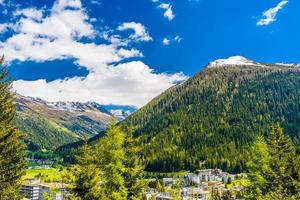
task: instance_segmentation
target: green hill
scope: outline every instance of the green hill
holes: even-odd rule
[[[133,126],[137,128],[135,132],[139,144],[143,149],[143,158],[147,165],[146,171],[177,171],[187,169],[191,170],[204,167],[209,168],[217,167],[229,171],[239,172],[245,168],[246,153],[250,144],[259,135],[268,135],[272,123],[280,122],[285,131],[293,140],[297,147],[298,152],[300,152],[300,68],[290,65],[269,65],[247,60],[237,64],[217,62],[211,63],[199,73],[185,82],[168,90],[153,100],[121,123],[123,127]]]

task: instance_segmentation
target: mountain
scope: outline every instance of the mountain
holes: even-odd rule
[[[16,121],[21,131],[27,134],[25,142],[27,143],[29,150],[46,149],[54,149],[63,145],[81,140],[85,138],[88,139],[98,134],[107,128],[109,124],[115,123],[115,116],[104,108],[104,107],[96,103],[90,102],[86,103],[72,102],[47,102],[39,99],[17,95],[16,97],[17,115]]]
[[[119,122],[125,119],[137,110],[138,109],[134,106],[130,106],[116,105],[103,105],[103,107],[116,117]]]
[[[210,63],[200,72],[188,80],[167,90],[142,108],[120,123],[125,129],[129,127],[136,127],[135,135],[139,146],[143,149],[142,157],[146,164],[146,171],[168,171],[191,170],[202,168],[221,168],[227,171],[239,172],[244,170],[248,148],[256,137],[260,135],[267,136],[273,123],[280,123],[286,133],[291,137],[297,148],[298,153],[300,153],[300,70],[299,65],[287,64],[269,64],[253,61],[240,56],[236,56],[225,59],[217,60]]]

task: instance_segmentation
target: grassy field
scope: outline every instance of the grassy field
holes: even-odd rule
[[[156,178],[161,179],[167,177],[175,179],[181,179],[188,173],[190,172],[188,171],[182,171],[178,172],[168,173],[150,172],[144,172],[143,174],[144,178],[148,179],[151,178]]]
[[[24,180],[30,178],[36,178],[36,177],[40,178],[45,182],[61,182],[63,174],[66,172],[66,169],[62,168],[52,168],[48,169],[29,169],[27,170],[25,175],[21,178]]]

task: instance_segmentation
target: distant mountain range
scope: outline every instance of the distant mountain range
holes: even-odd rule
[[[103,105],[93,102],[84,103],[74,102],[49,102],[34,98],[17,95],[16,99],[17,109],[17,116],[16,120],[19,126],[21,131],[27,134],[25,142],[27,143],[29,150],[48,149],[55,149],[60,146],[70,143],[76,142],[83,139],[88,139],[98,134],[107,128],[111,124],[113,124],[128,117],[131,113],[135,111],[135,108],[130,106]]]
[[[244,171],[248,149],[256,137],[260,135],[267,136],[273,123],[279,123],[283,126],[285,133],[289,135],[295,144],[300,154],[300,70],[299,65],[287,64],[266,64],[250,60],[240,56],[235,56],[227,59],[222,59],[211,62],[199,73],[183,83],[169,89],[154,99],[145,106],[120,123],[125,129],[130,126],[137,127],[135,134],[138,139],[138,144],[143,150],[141,155],[146,164],[146,171],[168,171],[191,170],[202,168],[221,168],[227,171],[235,172]]]

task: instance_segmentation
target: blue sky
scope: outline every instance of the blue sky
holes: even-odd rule
[[[265,62],[299,63],[300,41],[300,29],[299,16],[300,2],[293,0],[288,1],[272,0],[265,1],[257,0],[175,0],[97,0],[85,1],[76,0],[36,1],[0,0],[0,53],[4,53],[12,75],[15,80],[14,89],[21,94],[45,99],[51,101],[95,101],[105,104],[116,104],[142,106],[154,97],[173,85],[200,71],[208,62],[221,58],[225,58],[236,55],[241,55],[253,60]]]

